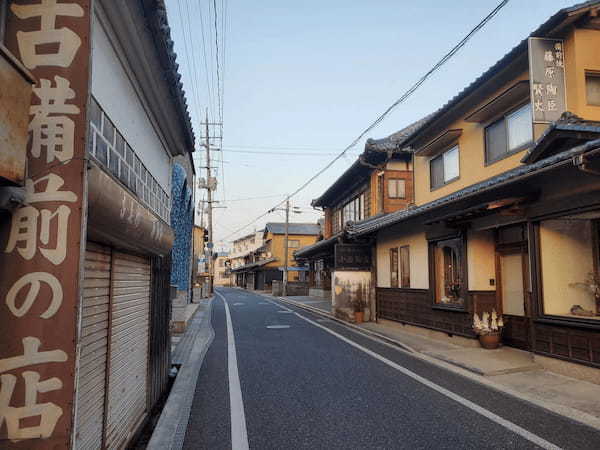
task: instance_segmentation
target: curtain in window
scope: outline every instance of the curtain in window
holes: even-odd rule
[[[457,146],[443,153],[444,175],[444,182],[447,182],[459,176],[459,153],[458,146]]]
[[[531,105],[529,103],[506,117],[508,133],[508,150],[512,151],[525,144],[532,141],[532,135],[533,131]]]

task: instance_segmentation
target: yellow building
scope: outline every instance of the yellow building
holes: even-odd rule
[[[273,280],[282,280],[285,263],[285,223],[267,223],[263,231],[262,239],[263,245],[253,251],[251,260],[244,265],[232,269],[240,286],[245,288],[262,290],[270,288]],[[300,279],[299,273],[307,269],[300,267],[294,257],[294,253],[304,247],[315,243],[321,233],[320,225],[313,223],[289,223],[288,230],[288,256],[287,265],[289,274],[288,281],[296,281]]]
[[[214,286],[232,286],[232,277],[228,266],[228,262],[230,258],[229,252],[217,252],[214,261]]]
[[[352,223],[345,231],[349,240],[375,240],[371,285],[375,285],[377,317],[442,332],[446,336],[474,337],[473,316],[495,310],[506,318],[502,336],[505,344],[533,352],[540,362],[547,356],[600,368],[600,211],[600,19],[600,2],[589,2],[558,12],[405,138],[403,145],[412,152],[414,206]]]

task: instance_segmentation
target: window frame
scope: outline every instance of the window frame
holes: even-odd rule
[[[399,251],[397,247],[389,248],[390,265],[389,270],[390,268],[390,288],[399,288]]]
[[[460,164],[460,146],[457,144],[455,144],[445,150],[437,155],[433,157],[429,160],[429,169],[430,187],[430,191],[434,191],[454,182],[460,178],[461,169]],[[458,174],[457,176],[447,180],[445,178],[445,174],[444,155],[456,149],[458,154],[457,160],[458,162]],[[443,180],[444,179],[443,183],[437,185],[433,185],[432,168],[432,162],[442,157]]]
[[[406,179],[402,178],[388,178],[388,184],[387,186],[388,190],[387,194],[388,192],[387,198],[390,199],[406,199]],[[393,181],[396,186],[395,185],[396,195],[392,197],[390,186]],[[400,183],[401,181],[403,185],[402,192],[403,190],[403,194],[402,196],[398,195],[399,191],[398,187]]]
[[[300,246],[300,240],[296,239],[288,239],[288,249],[291,248],[299,248]],[[293,243],[296,245],[291,245]]]
[[[600,81],[600,72],[591,70],[585,70],[585,74],[584,75],[585,79],[586,91],[586,104],[587,106],[598,107],[600,106],[600,101],[597,103],[590,103],[589,99],[588,86],[588,77],[593,78]]]
[[[407,289],[411,287],[410,284],[410,246],[408,245],[399,246],[398,253],[399,282],[399,287]],[[407,263],[405,268],[404,262],[403,253],[406,254]]]
[[[565,218],[565,213],[561,212],[547,215],[542,220],[538,220],[529,223],[528,230],[529,242],[529,257],[530,283],[529,288],[532,294],[532,305],[531,318],[543,323],[579,325],[589,327],[595,329],[600,329],[600,321],[596,319],[590,319],[584,316],[579,317],[554,314],[546,312],[545,304],[542,262],[542,242],[540,229],[542,221],[555,220],[560,220]],[[589,219],[591,223],[592,240],[589,243],[592,247],[593,268],[596,273],[600,272],[600,219]]]
[[[365,207],[366,191],[361,191],[361,192],[342,204],[344,206],[338,207],[341,214],[340,231],[346,226],[349,221],[356,222],[366,219],[365,212]]]
[[[531,147],[534,142],[534,132],[533,119],[531,122],[531,139],[525,143],[518,146],[511,150],[509,148],[509,135],[508,118],[527,106],[531,107],[531,103],[529,101],[520,104],[518,106],[509,110],[492,120],[484,126],[483,138],[484,148],[484,165],[488,166],[505,159],[513,155]],[[493,158],[488,158],[488,150],[487,133],[488,129],[502,121],[504,124],[504,130],[506,142],[505,141],[506,152],[499,157]]]
[[[457,311],[468,311],[469,307],[468,283],[467,250],[467,238],[464,233],[459,236],[450,236],[434,240],[428,241],[429,263],[429,291],[432,308],[439,309]],[[461,279],[460,294],[463,300],[463,304],[443,303],[437,301],[437,287],[436,266],[436,248],[444,243],[451,244],[459,251],[459,260],[458,267],[459,275]]]

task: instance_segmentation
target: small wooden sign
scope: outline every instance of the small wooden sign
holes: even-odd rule
[[[371,248],[369,245],[351,244],[336,244],[334,252],[335,264],[335,270],[364,270],[369,271],[371,268]]]

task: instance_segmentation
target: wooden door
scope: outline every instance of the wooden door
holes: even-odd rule
[[[517,246],[497,250],[497,275],[499,299],[502,313],[505,319],[505,326],[503,338],[503,342],[508,345],[528,350],[530,349],[530,336],[531,314],[529,288],[529,270],[527,249],[523,246]]]

